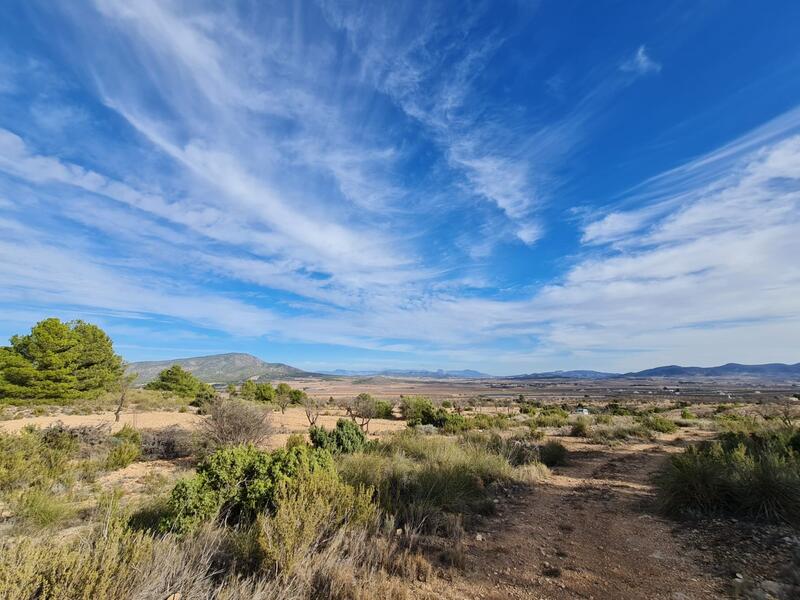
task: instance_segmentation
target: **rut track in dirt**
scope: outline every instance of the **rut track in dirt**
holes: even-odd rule
[[[680,450],[672,435],[651,443],[609,447],[586,444],[574,439],[566,440],[571,452],[570,465],[556,469],[549,480],[498,504],[498,513],[479,526],[480,542],[473,533],[467,542],[465,568],[440,590],[442,597],[458,598],[563,600],[575,598],[621,600],[701,600],[724,597],[724,583],[718,577],[703,570],[696,550],[687,549],[674,534],[675,524],[657,515],[652,508],[653,493],[650,478],[669,453]]]

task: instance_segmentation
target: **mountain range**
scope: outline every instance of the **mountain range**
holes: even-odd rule
[[[345,377],[387,377],[429,379],[490,379],[494,376],[474,370],[405,370],[395,369],[373,370],[348,370],[340,369],[319,373],[312,373],[281,363],[269,363],[247,353],[228,353],[206,356],[156,361],[133,362],[128,365],[128,372],[138,372],[136,384],[143,384],[155,378],[161,370],[177,364],[207,383],[238,383],[248,379],[263,381],[325,375]],[[616,373],[587,370],[548,371],[501,377],[503,379],[533,380],[538,379],[574,379],[595,380],[617,378],[695,378],[699,377],[718,378],[794,379],[800,379],[800,363],[794,364],[773,363],[756,365],[747,365],[736,363],[728,363],[714,367],[698,367],[671,365],[625,373]]]
[[[294,378],[308,376],[312,374],[282,363],[268,363],[252,355],[244,353],[229,353],[206,356],[155,361],[131,362],[126,369],[130,373],[137,373],[136,385],[144,384],[156,378],[159,372],[177,364],[203,381],[210,383],[238,383],[249,379],[268,380],[282,378]]]
[[[727,378],[790,379],[800,379],[800,363],[794,364],[772,363],[756,365],[748,365],[736,363],[727,364],[713,367],[689,367],[674,365],[662,366],[635,372],[621,373],[614,373],[582,370],[533,373],[508,377],[510,379],[546,379],[555,378],[578,379],[642,378],[690,378],[694,377]]]
[[[442,379],[445,378],[472,378],[476,379],[491,378],[491,375],[474,370],[467,369],[463,370],[404,370],[395,369],[375,370],[353,370],[338,369],[331,371],[324,371],[325,374],[350,377],[355,376],[363,377],[370,376],[395,377],[428,378]]]

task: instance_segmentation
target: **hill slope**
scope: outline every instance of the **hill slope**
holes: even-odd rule
[[[628,374],[625,376],[639,377],[747,377],[771,379],[776,378],[800,378],[800,363],[794,364],[773,363],[756,365],[747,365],[735,363],[728,363],[720,366],[705,368],[701,367],[685,367],[674,365],[664,366]]]
[[[143,384],[154,379],[160,371],[176,364],[208,383],[237,383],[253,377],[262,377],[266,379],[283,377],[288,378],[309,375],[305,371],[280,363],[268,363],[252,355],[243,353],[229,353],[215,355],[157,361],[146,361],[129,363],[127,371],[139,373],[135,384]]]

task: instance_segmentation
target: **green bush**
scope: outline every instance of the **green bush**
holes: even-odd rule
[[[160,525],[160,530],[184,532],[192,529],[201,523],[219,517],[233,522],[250,521],[260,512],[274,510],[276,493],[281,485],[306,474],[334,469],[332,457],[327,451],[307,446],[296,446],[289,449],[279,449],[271,452],[259,450],[251,445],[221,448],[207,457],[198,465],[196,475],[178,482],[171,493],[168,508],[169,512]]]
[[[366,435],[358,425],[351,420],[345,419],[338,419],[335,428],[328,432],[324,427],[312,426],[309,430],[310,439],[313,446],[327,451],[333,454],[350,453],[361,450],[367,442]]]
[[[748,434],[754,432],[760,431],[763,427],[763,423],[754,417],[731,412],[722,414],[715,416],[715,421],[717,428],[723,431],[736,432]]]
[[[594,423],[597,425],[609,425],[613,424],[613,416],[608,414],[599,414],[594,416]]]
[[[562,427],[568,425],[568,420],[566,416],[556,413],[544,414],[546,413],[540,413],[532,420],[537,427]]]
[[[440,436],[426,436],[409,430],[376,443],[370,452],[343,456],[339,463],[339,470],[343,479],[352,485],[360,485],[374,488],[379,506],[394,515],[401,525],[421,526],[427,529],[436,529],[447,522],[446,514],[453,513],[471,515],[476,513],[485,514],[493,510],[494,505],[489,494],[489,485],[495,482],[515,480],[515,472],[506,458],[476,443],[464,443],[454,439]]]
[[[697,418],[696,415],[687,408],[683,408],[681,412],[681,418],[687,420],[692,420]]]
[[[112,470],[120,469],[126,467],[141,457],[141,433],[127,424],[121,430],[111,436],[111,440],[112,446],[107,457],[105,465],[107,469]]]
[[[639,412],[635,409],[623,406],[615,402],[606,405],[605,410],[612,415],[617,416],[636,416]]]
[[[374,418],[383,419],[392,419],[394,418],[392,405],[388,402],[384,400],[377,400],[375,403],[375,414]]]
[[[149,390],[159,390],[169,392],[182,397],[195,399],[196,402],[202,403],[206,396],[209,400],[214,397],[214,393],[213,389],[189,372],[185,370],[179,365],[174,365],[166,369],[162,370],[154,380],[147,383],[144,387]]]
[[[800,435],[794,428],[748,434],[732,432],[723,435],[719,441],[689,447],[683,453],[673,456],[655,479],[661,508],[670,515],[715,513],[730,514],[756,519],[800,523],[800,456],[793,446]]]
[[[400,406],[400,410],[403,417],[407,422],[410,427],[422,424],[434,424],[433,422],[436,418],[436,409],[432,403],[428,398],[420,396],[407,396],[402,399]]]
[[[678,430],[677,425],[671,420],[661,416],[654,414],[641,418],[641,424],[649,430],[661,433],[672,433]]]
[[[22,493],[13,504],[15,516],[23,520],[26,524],[41,528],[52,526],[61,523],[73,515],[75,511],[71,505],[61,497],[48,491],[32,488]]]
[[[477,429],[481,430],[500,429],[507,429],[511,426],[512,422],[506,415],[498,414],[491,415],[480,413],[468,418],[465,422],[464,429]]]
[[[626,441],[632,438],[642,439],[647,440],[652,439],[652,432],[640,423],[623,423],[615,425],[597,425],[593,427],[590,434],[590,438],[593,443],[604,444],[609,444],[622,441]]]
[[[75,437],[61,428],[54,427],[43,431],[32,428],[26,428],[18,434],[5,434],[0,432],[0,492],[29,487],[44,488],[54,483],[69,484],[74,476],[68,465],[77,452],[78,443]]]
[[[590,424],[587,418],[580,417],[573,423],[571,428],[570,435],[577,437],[590,437]]]
[[[555,441],[550,441],[539,448],[540,462],[548,467],[561,466],[567,463],[568,452],[565,446],[559,442]]]
[[[260,515],[256,524],[257,540],[262,567],[271,570],[275,570],[289,577],[314,546],[321,546],[334,535],[346,529],[371,525],[377,516],[377,506],[372,502],[373,490],[369,488],[355,488],[341,481],[336,472],[325,470],[302,476],[281,485],[275,497],[276,508],[273,515]]]

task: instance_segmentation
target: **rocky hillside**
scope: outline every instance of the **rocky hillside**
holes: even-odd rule
[[[155,378],[161,370],[177,364],[207,383],[236,383],[252,378],[259,378],[265,380],[280,378],[289,378],[306,376],[310,373],[282,363],[268,363],[252,355],[243,353],[229,353],[207,356],[156,361],[132,362],[128,367],[128,371],[138,373],[136,384],[143,384]]]

